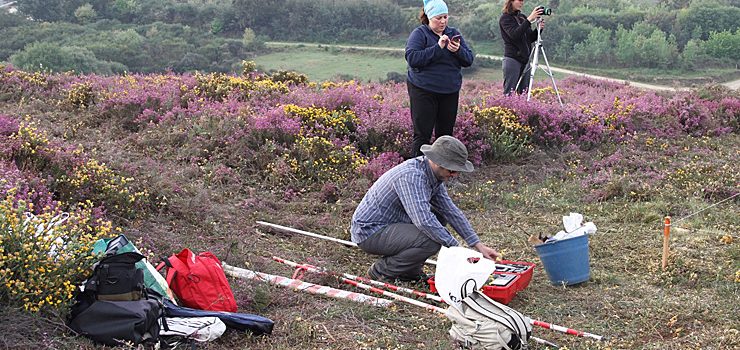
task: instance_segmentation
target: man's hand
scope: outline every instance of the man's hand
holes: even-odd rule
[[[486,258],[494,261],[501,256],[497,251],[493,249],[488,247],[484,244],[480,242],[476,244],[475,243],[474,248],[477,250]]]

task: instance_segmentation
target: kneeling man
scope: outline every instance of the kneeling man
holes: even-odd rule
[[[382,256],[368,269],[368,275],[374,279],[386,280],[417,281],[425,278],[423,267],[425,260],[439,251],[441,246],[456,246],[460,244],[446,228],[448,222],[469,246],[473,247],[489,259],[495,260],[500,254],[483,244],[462,211],[454,204],[448,194],[445,183],[460,172],[472,172],[474,168],[471,162],[467,160],[468,154],[466,147],[456,138],[449,136],[441,136],[431,145],[422,145],[421,150],[423,155],[405,161],[386,172],[371,186],[354,213],[351,225],[351,238],[364,252]]]

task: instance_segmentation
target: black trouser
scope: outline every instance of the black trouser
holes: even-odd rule
[[[436,138],[445,135],[452,135],[458,108],[459,91],[451,94],[440,94],[421,89],[408,82],[407,83],[408,92],[410,100],[410,108],[414,131],[412,150],[412,157],[414,157],[422,155],[420,148],[423,144],[429,144],[432,136],[432,130]]]
[[[381,256],[373,265],[374,273],[389,279],[413,280],[423,272],[423,266],[426,260],[440,250],[441,245],[431,239],[413,224],[398,223],[388,225],[357,245],[363,250],[368,253]]]
[[[523,64],[514,58],[508,57],[504,57],[502,63],[502,67],[504,79],[504,95],[510,95],[516,88],[516,93],[520,94],[529,87],[530,73],[529,69],[525,69],[528,67],[528,63]],[[517,85],[521,76],[521,82],[517,88]]]

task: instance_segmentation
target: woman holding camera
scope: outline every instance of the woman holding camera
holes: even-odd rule
[[[457,113],[459,93],[462,83],[461,67],[470,67],[473,62],[473,54],[457,30],[448,26],[448,8],[443,0],[424,0],[424,6],[419,17],[422,24],[409,35],[405,50],[405,58],[408,64],[407,85],[414,132],[413,138],[412,157],[423,155],[420,150],[422,145],[430,143],[433,130],[437,138],[444,135],[452,135]]]
[[[531,24],[540,19],[539,24],[540,30],[544,28],[544,20],[539,18],[543,13],[544,7],[539,6],[534,9],[529,16],[525,16],[521,11],[524,0],[506,0],[502,11],[503,13],[499,20],[500,31],[504,44],[504,56],[502,64],[504,80],[504,95],[510,95],[512,91],[516,89],[516,94],[521,94],[525,88],[529,86],[529,75],[523,75],[524,71],[527,66],[532,48],[532,43],[536,41],[538,36],[538,31],[531,28]],[[517,85],[521,76],[521,83]]]

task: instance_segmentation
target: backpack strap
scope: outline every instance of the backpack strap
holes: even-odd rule
[[[181,262],[176,256],[172,256],[168,258],[162,258],[162,262],[157,266],[157,270],[160,270],[163,266],[167,266],[166,281],[168,285],[172,286],[172,280],[174,280],[178,272],[187,273],[188,269],[186,265]]]
[[[499,313],[501,310],[494,305],[481,305],[478,300],[474,300],[471,295],[471,298],[467,298],[463,301],[465,305],[487,318],[491,319],[504,326],[514,333],[518,333],[516,327],[513,323],[509,318],[503,316]],[[489,310],[493,306],[495,310],[499,311],[499,312]]]
[[[463,300],[464,303],[476,312],[501,324],[510,330],[513,336],[517,337],[519,343],[526,347],[528,330],[527,326],[528,322],[520,313],[502,304],[497,303],[486,296],[476,291],[472,293],[469,297]]]
[[[98,273],[100,267],[100,263],[96,264],[96,265],[92,276],[88,278],[84,285],[84,292],[86,293],[90,293],[90,295],[94,295],[96,294],[98,290],[98,286],[100,282],[100,277]]]
[[[167,257],[162,257],[160,260],[159,264],[157,265],[155,269],[160,272],[162,268],[166,266],[169,268],[173,267],[172,266]]]
[[[480,298],[484,298],[487,304],[489,303],[497,307],[511,319],[515,324],[519,331],[518,334],[527,334],[530,328],[528,319],[519,312],[505,305],[496,302],[487,297],[486,295],[476,291],[476,297]]]

